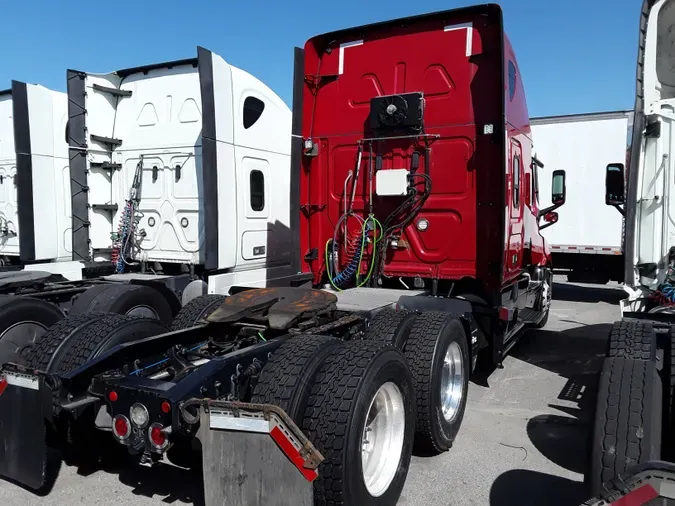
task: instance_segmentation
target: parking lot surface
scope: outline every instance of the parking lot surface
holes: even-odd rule
[[[502,367],[486,377],[477,376],[470,386],[469,403],[463,424],[454,447],[447,453],[434,457],[414,457],[403,493],[399,502],[400,506],[463,506],[467,505],[518,506],[536,505],[577,506],[587,498],[583,486],[586,438],[590,428],[597,376],[611,322],[619,318],[618,302],[624,294],[617,286],[573,285],[558,281],[553,288],[554,299],[548,324],[544,330],[528,333],[512,351]],[[0,505],[111,505],[202,504],[202,483],[194,473],[167,464],[152,468],[138,467],[85,470],[64,465],[52,492],[45,497],[38,497],[10,483],[0,481]]]

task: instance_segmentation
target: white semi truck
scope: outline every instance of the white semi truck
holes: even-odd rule
[[[675,138],[675,50],[673,31],[675,24],[675,0],[643,0],[639,20],[634,128],[627,167],[620,159],[606,167],[605,202],[625,215],[625,287],[628,297],[621,302],[621,318],[612,325],[598,385],[594,424],[591,434],[586,480],[597,499],[584,503],[590,505],[622,504],[633,505],[673,504],[673,477],[675,459],[675,298],[675,201],[672,197],[675,186],[675,164],[673,145]]]
[[[68,146],[63,134],[67,118],[67,97],[65,93],[50,90],[45,87],[14,81],[11,89],[0,91],[0,254],[3,266],[9,267],[38,262],[62,262],[72,259],[71,240],[71,221],[68,163]],[[76,273],[67,273],[68,278]]]
[[[73,314],[93,311],[152,316],[169,323],[185,303],[205,293],[227,294],[233,286],[260,287],[301,283],[293,222],[299,213],[290,195],[291,185],[298,182],[291,178],[291,110],[272,90],[250,74],[225,62],[220,56],[200,47],[195,58],[101,74],[67,71],[67,95],[17,81],[0,99],[0,123],[3,127],[0,145],[0,218],[7,229],[0,250],[18,270],[0,272],[0,344],[0,363],[28,354],[35,339],[66,312]]]
[[[567,170],[568,202],[559,212],[560,220],[556,226],[547,228],[542,232],[550,244],[554,268],[558,273],[567,274],[569,281],[605,283],[611,280],[621,282],[623,278],[623,253],[622,246],[623,216],[605,204],[601,190],[605,183],[605,168],[608,164],[626,160],[627,139],[632,123],[632,111],[614,111],[608,112],[531,118],[533,136],[537,147],[537,157],[545,161],[548,168]],[[546,170],[541,173],[540,188],[550,188],[552,171]],[[544,206],[550,205],[548,192],[543,192],[540,197]]]

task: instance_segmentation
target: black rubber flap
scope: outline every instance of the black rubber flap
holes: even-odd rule
[[[0,407],[0,475],[33,489],[41,489],[46,483],[48,457],[44,413],[45,399],[48,399],[51,406],[51,390],[45,387],[42,380],[35,377],[8,375],[4,377],[0,374]]]

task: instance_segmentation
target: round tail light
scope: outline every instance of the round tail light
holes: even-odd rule
[[[121,441],[125,441],[129,438],[131,431],[131,426],[129,420],[123,415],[118,415],[114,417],[113,422],[112,430],[114,435],[117,439]]]
[[[158,450],[163,450],[167,447],[169,442],[167,437],[165,433],[163,432],[164,428],[161,424],[157,423],[153,423],[148,430],[148,436],[151,443],[154,448]]]

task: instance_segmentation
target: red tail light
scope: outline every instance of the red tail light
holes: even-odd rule
[[[130,435],[131,431],[131,426],[129,420],[125,416],[121,415],[117,415],[113,420],[113,428],[112,426],[113,433],[116,438],[121,441],[126,441]]]
[[[151,443],[156,450],[164,450],[168,445],[168,440],[164,432],[164,427],[158,423],[154,423],[149,427],[148,432],[149,439]]]
[[[3,394],[8,384],[6,378],[3,376],[4,377],[0,378],[0,396]]]

